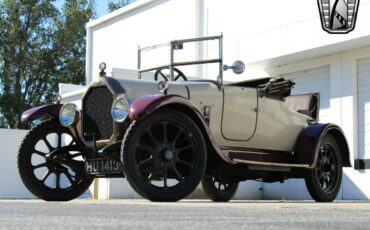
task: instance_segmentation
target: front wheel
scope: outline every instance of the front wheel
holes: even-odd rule
[[[174,110],[164,110],[154,114],[142,121],[132,123],[127,131],[122,144],[121,158],[124,165],[125,175],[128,181],[135,191],[144,197],[152,201],[176,201],[182,199],[191,193],[199,183],[204,173],[206,165],[206,146],[201,132],[195,123],[188,117],[182,113]]]
[[[18,168],[21,179],[30,192],[41,199],[49,201],[67,201],[76,198],[86,191],[94,179],[85,177],[84,168],[84,155],[80,149],[68,128],[61,126],[57,120],[48,120],[33,128],[24,139],[20,147],[18,155]]]
[[[220,179],[213,177],[204,177],[202,180],[202,186],[205,193],[212,201],[219,202],[227,202],[231,200],[234,196],[237,190],[239,183],[238,181],[233,181]]]
[[[327,134],[320,143],[317,162],[315,167],[307,172],[305,180],[307,188],[310,194],[313,199],[319,202],[329,202],[333,201],[336,197],[339,191],[341,185],[342,179],[342,162],[340,149],[336,141],[333,136]]]

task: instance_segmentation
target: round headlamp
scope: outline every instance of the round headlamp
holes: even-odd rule
[[[59,119],[62,126],[68,127],[72,126],[76,124],[79,118],[79,114],[78,109],[76,105],[71,103],[67,103],[62,106],[59,115]]]
[[[129,104],[126,98],[124,97],[118,97],[113,103],[111,113],[112,117],[115,122],[122,122],[127,118],[129,110]]]

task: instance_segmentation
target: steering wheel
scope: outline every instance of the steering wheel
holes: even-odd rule
[[[165,68],[158,69],[154,74],[154,77],[155,81],[158,81],[158,75],[160,75],[166,81],[168,81],[170,77],[170,75],[168,74],[164,74],[162,71],[166,69],[169,69],[169,67],[165,67]],[[174,69],[174,81],[177,81],[180,77],[183,78],[184,81],[186,81],[188,80],[184,73],[182,73],[179,69],[175,68]]]

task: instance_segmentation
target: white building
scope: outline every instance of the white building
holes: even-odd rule
[[[258,1],[244,0],[138,0],[137,2],[88,23],[87,28],[87,83],[98,77],[98,66],[100,62],[106,62],[113,77],[136,77],[138,45],[143,46],[151,45],[177,39],[218,35],[222,32],[224,36],[224,62],[230,64],[235,60],[239,59],[245,62],[247,67],[243,79],[270,76],[281,76],[295,80],[296,86],[292,93],[311,92],[321,92],[321,103],[320,117],[322,122],[333,122],[341,126],[345,133],[350,147],[352,163],[359,162],[370,163],[362,160],[370,158],[370,0],[361,0],[355,30],[348,34],[330,34],[324,31],[321,26],[317,0],[262,0]],[[264,198],[303,199],[309,198],[303,180],[293,180],[280,184],[271,184],[256,182],[243,183],[237,194],[237,198],[258,199]],[[370,199],[370,171],[365,169],[345,168],[342,189],[337,199]],[[119,179],[99,179],[100,197],[107,198],[136,196],[130,188]],[[194,46],[195,54],[204,55],[206,48],[202,46]],[[206,68],[194,70],[193,74],[212,75]],[[226,72],[227,80],[243,80],[238,76]],[[81,90],[64,96],[74,96],[76,101],[81,95]],[[364,165],[370,168],[370,164]]]

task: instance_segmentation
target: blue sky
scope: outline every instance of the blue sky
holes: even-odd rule
[[[103,15],[108,13],[108,2],[113,0],[95,0],[95,3],[96,17],[99,17]],[[55,5],[59,8],[61,8],[63,4],[66,1],[62,0],[57,0],[55,3]],[[115,2],[114,0],[113,2]]]

